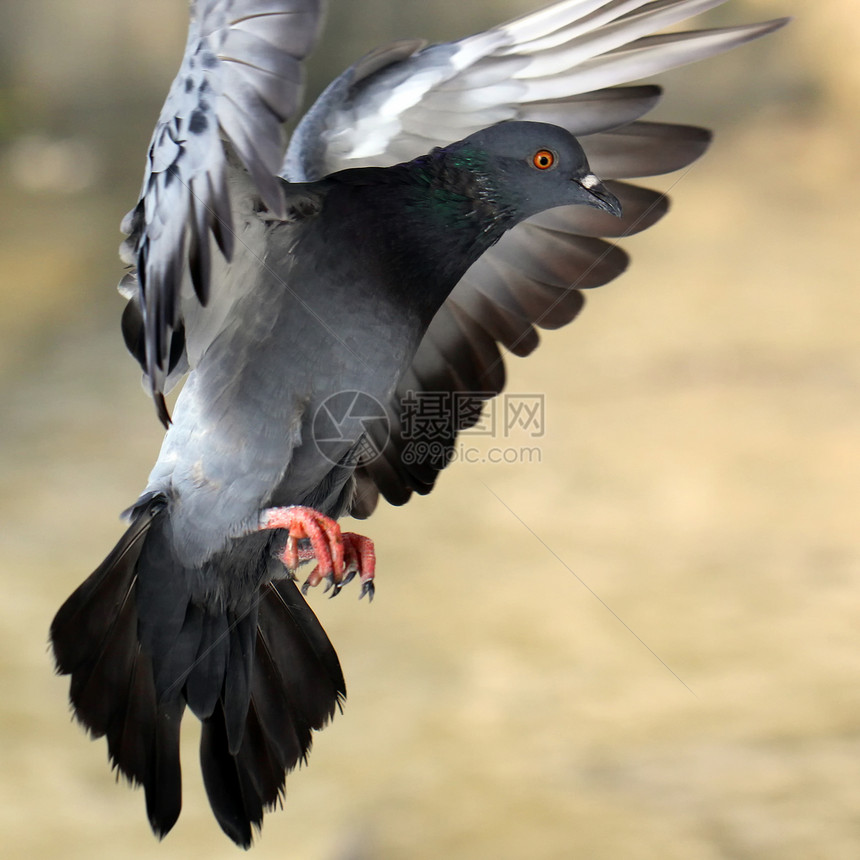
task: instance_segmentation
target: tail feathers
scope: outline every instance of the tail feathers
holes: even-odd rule
[[[227,614],[213,615],[196,606],[189,604],[185,622],[182,628],[180,640],[186,640],[196,647],[196,654],[190,653],[182,658],[182,663],[173,675],[178,679],[174,682],[181,690],[183,678],[187,677],[185,684],[185,693],[190,708],[200,719],[211,716],[224,686],[231,633]],[[181,653],[186,649],[175,649]]]
[[[241,746],[232,755],[224,702],[204,724],[201,746],[201,764],[210,804],[223,830],[239,845],[247,847],[252,843],[252,828],[261,826],[264,811],[278,804],[284,797],[286,773],[306,758],[312,739],[312,730],[322,728],[333,716],[345,697],[345,684],[337,656],[321,626],[291,581],[281,581],[261,587],[256,645],[250,691],[250,703],[245,718]]]
[[[158,498],[136,512],[134,521],[104,563],[69,597],[52,621],[51,636],[58,673],[71,675],[70,696],[75,715],[94,737],[106,736],[111,763],[133,783],[144,786],[148,818],[159,838],[171,830],[181,811],[180,724],[187,703],[203,723],[200,753],[204,780],[212,809],[222,829],[238,844],[248,848],[266,810],[283,801],[286,774],[307,757],[314,730],[324,727],[345,698],[345,685],[338,658],[323,629],[294,584],[286,579],[260,587],[258,604],[248,611],[212,614],[190,602],[186,573],[164,554],[166,509]]]
[[[255,686],[254,697],[261,715],[265,714],[267,705],[278,705],[279,711],[285,709],[302,740],[302,758],[309,746],[310,730],[322,728],[333,716],[336,708],[340,707],[346,696],[345,683],[337,655],[322,627],[292,581],[282,581],[268,585],[261,603],[258,633],[257,666],[254,675]],[[282,725],[283,720],[276,717],[263,723],[265,727]]]
[[[190,596],[196,572],[186,568],[175,558],[170,518],[165,516],[154,520],[142,547],[137,567],[138,574],[135,597],[139,615],[138,636],[144,651],[152,658],[154,679],[159,701],[169,701],[181,696],[187,679],[193,669],[203,670],[223,656],[223,650],[216,648],[213,653],[207,654],[202,666],[198,658],[207,614],[204,609],[191,603]],[[222,679],[224,666],[222,660],[220,667]]]
[[[101,643],[116,626],[117,612],[128,600],[133,583],[136,564],[141,552],[144,539],[158,510],[154,504],[140,512],[115,547],[100,566],[85,580],[65,602],[57,613],[51,625],[51,636],[57,669],[62,674],[70,674],[100,655],[100,649],[92,647]]]
[[[251,824],[259,829],[263,819],[264,802],[251,776],[259,765],[255,762],[245,762],[230,754],[223,708],[219,707],[209,719],[203,721],[200,750],[201,765],[204,782],[211,807],[223,831],[238,845],[247,849],[252,843]]]
[[[162,839],[172,828],[180,815],[182,802],[181,771],[179,749],[181,721],[186,705],[181,699],[159,704],[157,698],[151,661],[139,647],[130,680],[124,720],[120,733],[108,734],[108,745],[111,761],[134,783],[144,787],[148,820],[155,834]]]
[[[137,635],[138,617],[135,599],[136,567],[148,529],[163,506],[156,500],[139,512],[125,534],[100,567],[66,600],[51,624],[51,638],[58,672],[71,675],[70,699],[77,719],[96,737],[106,736],[111,763],[134,784],[144,785],[151,827],[160,837],[167,833],[177,820],[181,807],[181,777],[179,755],[179,728],[185,702],[179,701],[158,705],[150,660],[141,650]]]
[[[224,721],[231,755],[235,755],[241,745],[249,702],[258,613],[256,604],[244,613],[227,612],[216,616],[189,603],[185,623],[179,632],[173,652],[187,655],[180,661],[172,656],[173,672],[165,671],[164,675],[175,679],[166,689],[162,688],[162,697],[170,695],[173,688],[183,689],[188,705],[198,718],[204,720],[212,716],[219,703],[224,711]]]
[[[152,658],[155,685],[159,702],[168,702],[182,697],[200,720],[211,718],[220,700],[226,710],[226,723],[232,752],[239,749],[250,695],[250,681],[257,613],[255,604],[242,611],[207,608],[192,601],[191,596],[205,574],[183,566],[175,556],[170,525],[166,518],[151,529],[139,558],[136,600],[140,616],[139,635],[142,647]],[[232,565],[237,564],[236,558],[225,555],[218,560],[225,578],[234,573]],[[264,567],[268,562],[268,557],[264,554],[251,562]]]
[[[233,622],[229,645],[226,673],[230,679],[229,696],[226,686],[223,704],[229,750],[232,755],[237,754],[243,740],[251,696],[253,666],[258,620],[258,609],[255,605],[252,611]]]

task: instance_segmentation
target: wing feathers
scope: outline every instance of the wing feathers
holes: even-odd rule
[[[658,103],[661,93],[660,88],[655,86],[639,86],[608,89],[547,101],[535,101],[522,105],[516,113],[517,118],[530,121],[546,122],[562,126],[577,136],[589,135],[599,131],[606,131],[632,122],[652,109]]]
[[[321,12],[317,0],[223,0],[219,2],[193,2],[185,55],[154,130],[140,201],[134,216],[123,221],[129,235],[122,254],[137,267],[146,357],[143,367],[162,417],[166,418],[162,394],[167,382],[169,354],[184,302],[207,303],[211,293],[208,237],[211,232],[227,261],[233,253],[231,205],[226,186],[226,173],[244,169],[251,174],[256,191],[268,208],[281,217],[285,208],[275,175],[283,156],[282,123],[296,108],[302,87],[301,61],[316,39]],[[221,138],[222,133],[238,156],[239,164],[231,164]],[[243,289],[236,284],[221,289]]]
[[[704,153],[711,142],[712,136],[707,130],[696,127],[656,123],[636,122],[622,128],[589,136],[582,141],[592,170],[601,177],[615,179],[659,175],[681,169],[694,161]]]
[[[659,101],[660,89],[652,85],[630,86],[628,82],[711,56],[772,31],[785,21],[710,30],[651,34],[721,4],[725,0],[564,0],[478,35],[450,44],[393,54],[384,48],[372,55],[382,58],[365,77],[350,69],[304,117],[288,149],[292,179],[312,178],[347,167],[390,164],[417,156],[434,145],[445,145],[491,123],[513,119],[552,122],[580,136],[592,170],[603,179],[615,180],[661,174],[685,167],[705,152],[711,137],[704,129],[639,121]],[[462,393],[489,375],[489,388],[499,390],[504,381],[501,358],[491,355],[496,343],[519,355],[529,354],[538,344],[537,327],[554,328],[573,320],[584,303],[579,291],[606,283],[626,269],[627,255],[599,238],[629,235],[652,225],[667,211],[668,201],[663,195],[620,182],[608,183],[624,207],[622,219],[585,207],[549,211],[514,229],[469,270],[430,327],[389,409],[393,437],[382,456],[358,473],[356,512],[366,516],[376,503],[376,489],[396,505],[408,499],[411,490],[426,492],[435,480],[434,464],[426,459],[404,464],[405,442],[398,435],[399,400],[411,388]],[[448,442],[456,436],[456,421],[451,420]]]

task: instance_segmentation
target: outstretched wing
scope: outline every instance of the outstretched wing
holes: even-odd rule
[[[321,17],[320,0],[193,0],[186,51],[157,122],[149,148],[140,201],[123,221],[122,230],[129,236],[120,249],[124,260],[136,269],[124,278],[119,288],[130,300],[122,324],[127,343],[144,368],[162,420],[168,421],[163,395],[169,374],[182,359],[184,346],[183,304],[190,302],[206,306],[211,297],[213,239],[226,262],[233,257],[234,239],[229,183],[246,170],[260,199],[274,213],[282,216],[284,207],[277,174],[285,151],[281,123],[295,111],[302,92],[303,74],[301,62],[316,40]]]
[[[403,504],[413,492],[428,493],[452,450],[458,431],[476,423],[482,401],[501,391],[506,376],[499,344],[518,355],[527,355],[539,343],[535,327],[555,328],[572,321],[584,303],[580,290],[602,285],[625,270],[627,254],[602,239],[632,234],[655,223],[667,210],[667,198],[621,180],[675,171],[698,158],[707,147],[711,135],[703,129],[639,121],[660,99],[657,86],[617,86],[716,54],[781,27],[785,20],[731,28],[652,35],[655,31],[721,4],[724,0],[567,0],[455,43],[425,47],[419,42],[400,42],[373,52],[333,82],[303,119],[291,141],[282,172],[290,180],[313,179],[344,167],[393,164],[449,143],[496,122],[513,119],[552,122],[579,136],[592,168],[623,204],[621,220],[590,208],[574,207],[546,212],[516,227],[470,269],[433,321],[389,408],[391,435],[373,440],[383,453],[359,470],[353,515],[366,516],[374,509],[380,491],[393,504]],[[446,416],[436,416],[429,431],[403,425],[403,404],[423,395],[449,398]]]

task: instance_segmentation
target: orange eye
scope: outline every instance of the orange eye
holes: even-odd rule
[[[556,158],[553,152],[545,149],[539,150],[533,155],[532,162],[535,167],[540,170],[547,170],[553,166]]]

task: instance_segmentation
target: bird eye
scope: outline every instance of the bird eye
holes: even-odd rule
[[[545,149],[538,150],[533,156],[532,160],[533,166],[540,170],[546,170],[552,167],[555,163],[556,157],[554,153]]]

